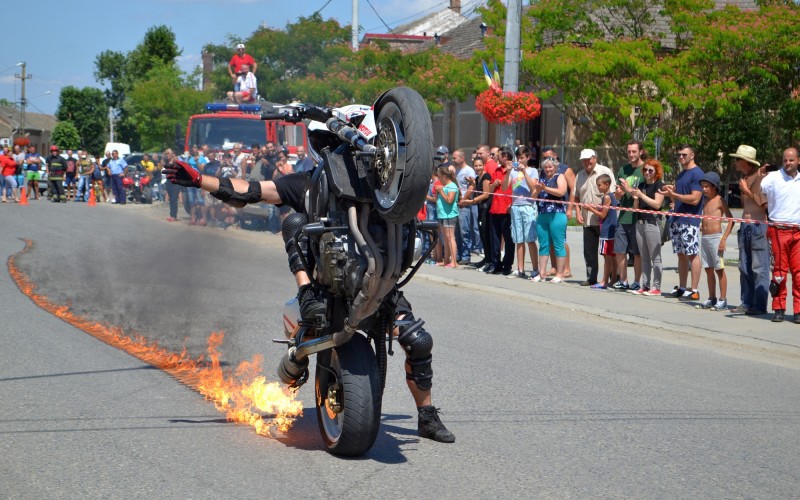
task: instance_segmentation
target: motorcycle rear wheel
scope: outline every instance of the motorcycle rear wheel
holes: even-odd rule
[[[351,341],[344,345],[318,354],[315,381],[315,387],[318,425],[328,452],[340,456],[360,456],[371,448],[376,438],[380,425],[381,408],[379,374],[374,352],[368,340],[360,334],[356,334]]]
[[[407,87],[398,87],[390,90],[382,96],[376,105],[377,115],[376,121],[378,133],[374,143],[382,153],[381,158],[376,163],[377,177],[376,188],[374,192],[375,206],[384,219],[391,223],[403,224],[413,219],[421,209],[424,203],[433,169],[434,155],[432,128],[430,114],[423,98],[415,91]]]

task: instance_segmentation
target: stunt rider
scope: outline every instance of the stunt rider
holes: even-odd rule
[[[173,184],[203,189],[216,198],[234,207],[241,207],[248,203],[264,202],[278,206],[288,205],[300,214],[305,214],[304,198],[311,172],[290,174],[271,181],[247,181],[243,179],[222,178],[201,174],[184,162],[169,156],[165,159],[164,173]],[[405,326],[395,328],[393,333],[406,353],[406,382],[418,408],[418,432],[420,436],[449,444],[455,441],[455,437],[444,425],[438,415],[438,409],[432,405],[431,392],[433,371],[431,351],[433,343],[431,335],[423,328],[415,329]],[[290,267],[299,288],[298,299],[303,320],[314,321],[320,315],[325,315],[326,308],[314,291],[308,275],[296,253],[294,242],[284,234]],[[409,303],[401,295],[397,305],[398,319],[409,319],[413,324],[414,317]]]

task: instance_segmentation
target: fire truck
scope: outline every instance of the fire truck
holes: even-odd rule
[[[192,115],[189,119],[186,131],[184,151],[189,151],[192,145],[200,146],[207,144],[212,151],[232,150],[234,143],[241,143],[243,151],[249,151],[253,144],[263,145],[267,142],[273,142],[278,147],[286,147],[291,155],[295,154],[298,146],[307,147],[306,125],[302,123],[291,123],[279,121],[261,121],[262,104],[244,104],[210,103],[205,105],[206,113]],[[272,107],[271,103],[265,105]]]

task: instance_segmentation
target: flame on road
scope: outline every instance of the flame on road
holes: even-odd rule
[[[15,263],[16,257],[30,250],[32,246],[31,240],[23,240],[26,244],[24,250],[8,258],[8,270],[19,289],[38,306],[77,328],[114,347],[118,348],[151,365],[168,373],[184,384],[196,390],[213,403],[218,410],[225,413],[227,420],[252,426],[259,435],[270,436],[270,430],[273,426],[282,432],[287,432],[296,418],[302,414],[303,403],[295,399],[296,393],[283,388],[278,382],[268,382],[261,372],[262,357],[257,355],[251,360],[242,362],[235,370],[223,369],[220,364],[218,350],[224,338],[224,332],[213,332],[208,340],[207,356],[191,359],[185,349],[180,353],[174,353],[139,335],[127,335],[121,328],[96,322],[71,312],[68,306],[56,304],[43,295],[35,293],[36,287],[27,275],[19,270]],[[262,413],[268,413],[272,418],[265,418]]]

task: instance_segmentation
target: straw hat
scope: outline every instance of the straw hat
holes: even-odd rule
[[[740,145],[737,149],[736,153],[730,154],[728,156],[735,158],[742,159],[757,166],[761,166],[756,157],[757,150],[751,146],[745,145]]]

